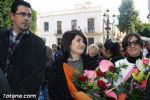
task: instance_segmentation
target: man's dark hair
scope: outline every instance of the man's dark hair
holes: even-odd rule
[[[23,0],[17,0],[13,2],[11,7],[11,11],[14,15],[15,14],[18,8],[18,6],[21,6],[19,5],[24,6],[25,6],[29,8],[31,8],[31,5],[27,2]]]

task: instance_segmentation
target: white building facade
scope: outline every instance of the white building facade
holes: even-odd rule
[[[149,21],[150,24],[150,0],[148,0],[148,10],[149,12],[147,17]]]
[[[46,40],[46,45],[50,46],[51,48],[52,44],[60,44],[63,33],[69,30],[75,29],[80,30],[84,33],[87,38],[88,44],[88,45],[93,43],[100,42],[104,42],[104,41],[106,37],[104,33],[105,33],[105,26],[103,20],[103,16],[104,12],[102,11],[101,7],[81,7],[83,8],[78,8],[73,10],[69,10],[54,12],[44,13],[39,14],[37,18],[37,31],[38,35]]]

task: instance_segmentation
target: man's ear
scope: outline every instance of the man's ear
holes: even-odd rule
[[[14,13],[10,13],[11,19],[12,20],[14,20],[14,15],[15,17]]]

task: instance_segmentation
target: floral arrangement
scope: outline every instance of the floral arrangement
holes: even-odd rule
[[[141,82],[146,81],[149,75],[150,68],[149,61],[150,63],[150,59],[146,58],[145,57],[142,61],[142,69],[140,70],[136,67],[133,68],[132,76],[134,80],[135,79],[138,83],[143,83]],[[142,88],[145,89],[145,86]]]
[[[121,68],[115,68],[113,64],[113,63],[109,62],[111,61],[106,60],[102,60],[99,64],[99,65],[94,71],[92,70],[84,70],[84,72],[79,73],[79,70],[75,75],[74,82],[76,86],[87,94],[95,100],[110,100],[110,98],[117,100],[116,88],[113,84],[113,80],[117,79],[118,77],[118,73],[120,69]]]
[[[133,67],[126,77],[126,81],[122,83],[119,87],[119,89],[118,93],[122,93],[123,92],[127,94],[128,95],[128,99],[131,100],[144,100],[145,91],[148,77],[149,77],[150,73],[150,64],[149,66],[150,59],[146,58],[143,58],[143,59],[139,61],[137,65]]]

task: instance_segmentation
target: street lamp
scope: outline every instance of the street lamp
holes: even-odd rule
[[[103,22],[103,28],[105,28],[107,35],[106,33],[106,38],[109,39],[110,37],[111,23],[112,25],[112,34],[113,32],[113,25],[115,21],[114,18],[112,23],[110,20],[113,16],[114,17],[116,16],[114,15],[111,16],[109,13],[109,9],[107,9],[103,16],[104,17]],[[104,25],[105,23],[106,27],[104,27]]]

